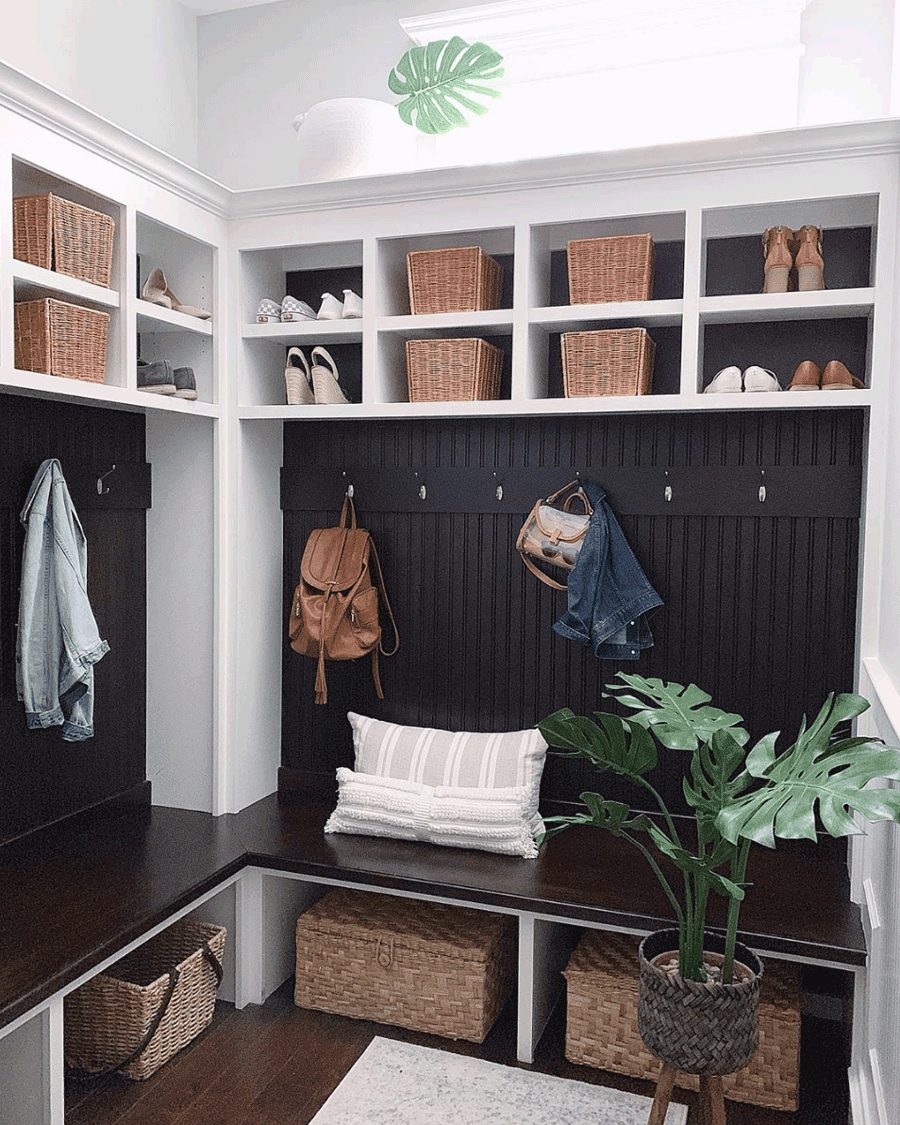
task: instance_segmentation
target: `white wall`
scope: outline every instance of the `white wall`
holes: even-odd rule
[[[236,188],[298,182],[304,178],[290,121],[321,99],[344,96],[375,97],[393,101],[386,85],[387,73],[410,43],[397,19],[458,6],[456,0],[285,0],[270,5],[204,17],[198,20],[200,164],[204,171]],[[798,124],[859,119],[887,114],[890,103],[894,0],[813,0],[803,17],[803,41],[807,49],[801,67]],[[758,74],[760,85],[773,76]]]
[[[0,0],[0,59],[184,161],[194,164],[197,158],[197,50],[195,17],[174,0]]]

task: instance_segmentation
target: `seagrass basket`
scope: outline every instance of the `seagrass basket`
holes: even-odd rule
[[[296,976],[295,1001],[298,1006],[394,1025],[451,1038],[483,1042],[512,991],[515,968],[515,928],[511,918],[482,911],[402,899],[385,895],[339,890],[329,893],[298,919],[296,934]]]
[[[55,195],[45,194],[14,198],[13,204],[14,258],[34,265],[109,288],[111,279],[115,222],[111,217]]]
[[[216,925],[185,920],[177,922],[65,998],[65,1065],[79,1071],[94,1074],[116,1070],[138,1081],[148,1078],[210,1025],[213,1016],[217,989],[222,977],[221,965],[226,943],[226,929]]]
[[[502,271],[498,262],[478,247],[464,247],[410,252],[407,256],[407,264],[410,310],[413,315],[448,312],[490,310],[500,307],[502,278]]]
[[[567,991],[566,1057],[569,1061],[641,1079],[657,1080],[661,1064],[646,1048],[638,1030],[638,938],[590,931],[583,936],[565,971]],[[722,1079],[726,1096],[733,1100],[790,1112],[797,1111],[799,1092],[800,1018],[800,973],[794,964],[769,960],[766,965],[759,1007],[759,1038],[757,1050],[747,1067]],[[680,1073],[677,1081],[686,1088],[698,1090],[698,1078]]]
[[[644,328],[626,328],[564,333],[561,338],[564,391],[566,397],[625,396],[645,395],[651,392],[655,350],[655,343]]]
[[[570,304],[578,304],[649,300],[652,294],[653,274],[653,243],[650,234],[570,240],[567,245],[567,256]]]
[[[92,382],[103,382],[105,377],[110,314],[50,298],[15,303],[14,331],[15,337],[15,364],[18,369]]]
[[[499,399],[503,355],[500,349],[480,338],[458,338],[460,339],[412,340],[406,342],[406,352],[409,402],[494,400]]]

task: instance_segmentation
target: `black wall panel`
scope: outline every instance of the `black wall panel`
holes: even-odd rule
[[[314,663],[283,649],[283,766],[327,777],[340,764],[353,764],[346,710],[352,709],[402,722],[458,729],[496,730],[526,727],[562,705],[586,712],[601,706],[604,685],[620,669],[554,634],[551,627],[563,607],[563,595],[547,589],[526,572],[513,547],[527,507],[515,495],[495,513],[424,510],[413,483],[452,469],[495,469],[510,483],[517,469],[549,468],[552,483],[562,485],[580,468],[602,484],[608,466],[611,501],[629,540],[666,605],[651,618],[656,646],[629,670],[702,685],[720,705],[745,715],[753,734],[795,729],[803,713],[818,707],[827,691],[853,687],[860,494],[864,440],[862,411],[825,410],[568,418],[286,424],[285,429],[285,509],[284,600],[286,612],[305,540],[312,528],[334,523],[342,470],[356,481],[361,521],[376,537],[403,638],[399,655],[384,663],[385,703],[374,700],[369,664],[329,665],[329,705],[313,705]],[[704,488],[703,502],[652,506],[626,485],[629,467],[637,479],[669,469],[678,489]],[[570,801],[597,779],[579,762],[554,756],[545,773],[544,798]],[[768,467],[780,494],[768,508],[753,494],[736,507],[733,482],[754,467]],[[316,511],[296,500],[306,470],[333,471],[335,482]],[[670,752],[658,771],[658,785],[677,806],[685,756]],[[395,508],[376,487],[380,470],[419,470],[406,486],[397,484]],[[622,792],[614,779],[605,779],[603,790],[610,797]],[[820,484],[811,483],[810,466],[823,469]],[[379,501],[365,510],[366,486]]]
[[[0,395],[0,841],[80,811],[130,789],[145,779],[146,635],[146,507],[149,502],[149,477],[145,462],[144,420],[142,415]],[[79,744],[63,742],[59,729],[28,732],[15,687],[15,647],[21,561],[24,533],[18,515],[38,465],[47,457],[59,457],[87,537],[90,597],[101,633],[112,649],[95,668],[95,738]],[[104,481],[109,493],[98,497],[95,478],[115,465],[118,469]]]

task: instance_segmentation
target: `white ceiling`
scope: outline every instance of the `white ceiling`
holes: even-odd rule
[[[273,2],[273,0],[180,0],[182,6],[199,15],[206,15],[263,5]]]

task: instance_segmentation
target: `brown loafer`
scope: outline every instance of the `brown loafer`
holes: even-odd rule
[[[822,377],[822,373],[816,363],[810,360],[804,360],[797,366],[787,389],[789,391],[812,391],[820,389]]]
[[[821,385],[823,390],[840,390],[865,389],[865,384],[850,372],[848,368],[841,361],[831,360],[826,366],[822,375]]]

